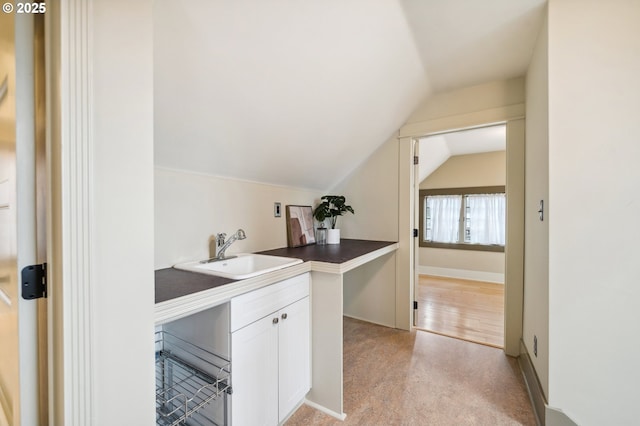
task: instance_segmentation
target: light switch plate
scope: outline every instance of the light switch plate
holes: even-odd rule
[[[281,217],[281,203],[279,202],[274,202],[274,217]]]

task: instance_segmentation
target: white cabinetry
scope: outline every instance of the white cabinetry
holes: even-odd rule
[[[290,305],[280,311],[279,340],[279,421],[283,420],[304,398],[310,388],[310,323],[309,298],[307,297]]]
[[[232,398],[232,425],[254,425],[258,424],[273,425],[278,423],[278,327],[272,323],[272,318],[269,316],[255,322],[237,331],[232,334],[232,357],[233,361],[232,374],[232,384],[234,391]]]
[[[309,300],[309,274],[307,273],[231,299],[231,339],[232,385],[233,389],[231,417],[233,425],[278,425],[301,402],[310,388],[310,323]]]

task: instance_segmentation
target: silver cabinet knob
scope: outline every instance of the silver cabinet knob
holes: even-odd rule
[[[287,313],[283,313],[281,317],[282,317],[283,320],[287,319],[287,315],[288,317]]]
[[[277,324],[279,321],[278,317],[274,317],[276,318],[273,318],[272,322],[274,323],[272,324]]]

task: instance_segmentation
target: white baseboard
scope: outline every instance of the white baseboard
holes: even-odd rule
[[[396,328],[394,324],[388,324],[376,321],[366,318],[364,318],[357,316],[349,314],[350,313],[343,312],[343,316],[346,317],[370,323],[390,328]]]
[[[556,408],[551,407],[547,405],[545,408],[545,419],[546,425],[551,426],[577,426],[577,423],[575,422],[567,415],[561,410]]]
[[[546,398],[543,391],[537,376],[536,372],[525,345],[521,339],[520,344],[520,354],[518,358],[518,362],[521,369],[534,411],[536,418],[538,424],[544,426],[546,423],[545,407],[547,406]]]
[[[504,273],[495,273],[482,271],[478,271],[458,269],[427,266],[422,266],[418,266],[418,272],[419,274],[436,276],[471,280],[495,283],[504,284]]]
[[[305,404],[311,407],[331,416],[339,420],[344,421],[346,418],[346,414],[344,413],[339,414],[323,406],[313,402],[307,399],[305,399]]]
[[[302,405],[304,405],[306,401],[306,398],[301,399],[299,402],[291,411],[279,424],[280,425],[284,425]]]
[[[526,347],[521,339],[520,344],[520,353],[518,360],[519,365],[524,377],[525,382],[532,404],[538,425],[547,426],[577,426],[577,423],[572,420],[568,415],[564,413],[561,409],[549,406],[547,402],[532,362]]]

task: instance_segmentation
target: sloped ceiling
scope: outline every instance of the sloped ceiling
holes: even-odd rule
[[[435,135],[426,137],[419,139],[419,182],[421,182],[448,160],[452,156],[499,151],[504,151],[506,148],[506,125],[491,126]]]
[[[411,29],[415,38],[415,43],[433,89],[438,92],[524,75],[531,58],[536,38],[541,26],[546,0],[401,0]]]
[[[155,160],[156,166],[326,191],[346,176],[395,133],[414,109],[433,91],[470,81],[468,76],[460,75],[451,80],[442,64],[450,59],[441,53],[431,58],[430,49],[446,50],[439,43],[460,47],[459,31],[465,38],[472,37],[471,31],[461,31],[459,25],[439,26],[436,35],[422,30],[419,22],[429,23],[451,17],[452,10],[443,10],[442,4],[458,3],[458,12],[464,15],[465,7],[477,4],[509,4],[507,0],[442,0],[350,0],[307,1],[291,0],[198,0],[178,1],[156,0],[154,14]],[[489,80],[523,75],[535,34],[525,43],[506,43],[502,54],[519,62],[518,67],[509,67],[501,60],[498,71],[473,74],[478,65],[476,55],[467,64],[454,59],[455,69],[463,67],[478,78]],[[517,0],[520,8],[509,6],[510,15],[525,14],[541,0]],[[497,26],[513,28],[502,34],[520,34],[501,13],[500,19],[490,16],[485,18]]]

